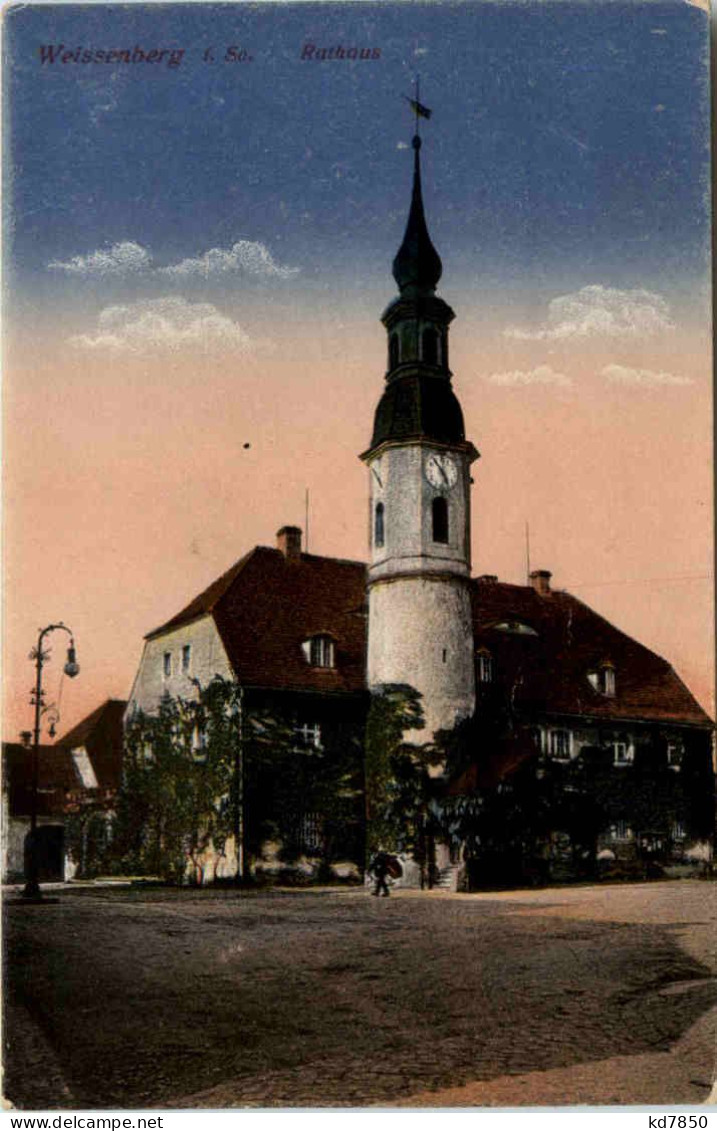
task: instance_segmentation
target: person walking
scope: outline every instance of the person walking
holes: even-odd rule
[[[370,866],[370,871],[373,875],[375,880],[375,886],[372,895],[377,896],[382,895],[386,897],[390,895],[386,878],[389,872],[389,868],[390,862],[388,854],[380,849],[375,856]]]

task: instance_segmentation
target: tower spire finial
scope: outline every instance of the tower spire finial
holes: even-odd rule
[[[416,132],[412,140],[412,147],[414,151],[414,172],[411,205],[406,228],[401,246],[393,262],[393,274],[402,295],[433,294],[442,273],[442,264],[429,236],[423,207],[420,162],[421,140],[419,130],[419,118],[431,118],[432,111],[415,99],[404,96],[414,110],[416,122]],[[416,76],[416,94],[420,76]]]

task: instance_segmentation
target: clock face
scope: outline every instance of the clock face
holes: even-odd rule
[[[458,470],[455,462],[449,455],[433,454],[427,459],[425,471],[427,480],[434,488],[446,490],[450,489],[456,484],[458,477]]]

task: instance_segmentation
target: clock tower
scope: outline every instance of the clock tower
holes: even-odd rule
[[[422,198],[420,160],[421,138],[415,135],[412,201],[403,241],[392,266],[399,293],[381,316],[389,338],[386,387],[376,410],[371,446],[361,457],[367,464],[370,487],[370,534],[368,658],[368,683],[371,690],[390,683],[409,684],[421,693],[426,729],[413,736],[428,741],[437,729],[451,728],[457,720],[474,712],[475,681],[470,593],[470,467],[479,454],[465,435],[462,410],[452,387],[447,334],[455,313],[435,292],[443,267],[427,230]]]

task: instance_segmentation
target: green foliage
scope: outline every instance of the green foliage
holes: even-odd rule
[[[130,722],[125,735],[123,782],[118,795],[114,834],[114,851],[123,869],[138,874],[152,874],[180,884],[188,874],[196,883],[205,880],[205,854],[212,847],[217,858],[223,854],[236,825],[236,771],[241,743],[242,710],[240,693],[235,684],[217,677],[205,689],[197,685],[197,699],[163,697],[156,715],[137,714]]]
[[[126,731],[123,783],[117,801],[114,846],[119,867],[134,874],[155,875],[179,884],[188,876],[195,882],[216,878],[216,865],[231,838],[243,847],[243,873],[239,878],[246,879],[266,840],[281,842],[283,859],[291,863],[305,852],[306,817],[310,815],[318,843],[311,847],[327,866],[347,844],[346,829],[357,841],[362,789],[360,736],[353,725],[338,723],[322,730],[322,745],[302,742],[279,702],[248,706],[238,686],[217,676],[206,688],[196,684],[196,699],[163,699],[156,715],[137,714]],[[214,874],[206,875],[207,859],[215,860]]]
[[[368,857],[372,856],[379,848],[410,853],[424,866],[426,858],[426,839],[430,816],[430,802],[434,791],[428,767],[440,763],[440,754],[428,743],[422,745],[404,742],[406,732],[424,729],[424,720],[420,693],[408,685],[389,684],[373,694],[367,720],[365,744],[365,778]]]
[[[76,805],[65,814],[64,831],[65,851],[75,865],[77,878],[91,878],[98,875],[110,873],[113,869],[113,860],[111,848],[111,817],[106,809],[91,803]]]

